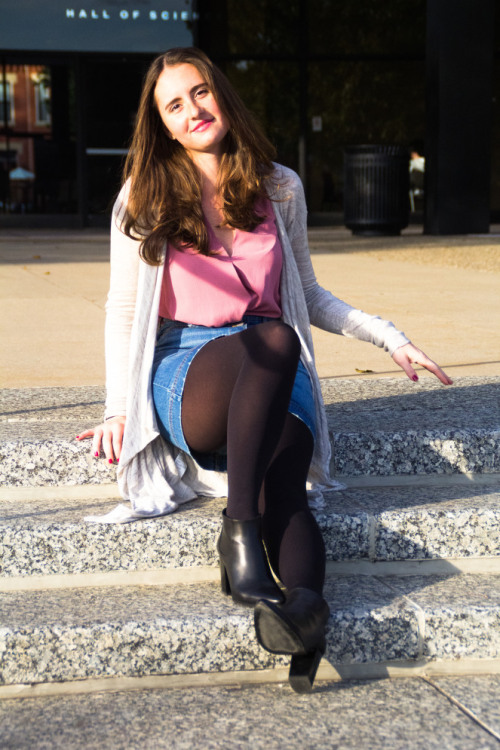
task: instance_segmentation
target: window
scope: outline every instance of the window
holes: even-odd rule
[[[13,124],[14,120],[12,88],[12,85],[9,81],[0,79],[0,127],[6,123]]]
[[[51,95],[50,84],[46,81],[42,80],[35,84],[36,121],[37,125],[49,125],[51,120],[50,113]]]
[[[29,72],[29,77],[33,86],[34,92],[35,114],[35,122],[37,126],[49,126],[51,123],[51,78],[50,69],[46,67],[31,66]]]

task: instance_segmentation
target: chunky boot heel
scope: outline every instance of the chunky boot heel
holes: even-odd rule
[[[308,654],[302,655],[292,655],[289,673],[289,683],[292,689],[298,693],[308,693],[312,691],[313,685],[317,670],[324,652],[323,650],[318,649]]]
[[[255,605],[260,599],[276,603],[284,601],[284,596],[274,580],[269,565],[262,540],[261,531],[261,521],[260,517],[251,520],[241,521],[228,518],[223,510],[223,525],[217,546],[220,558],[221,586],[223,593],[230,594],[235,602],[251,606]]]
[[[275,654],[290,654],[292,658],[289,676],[290,685],[297,692],[310,692],[321,657],[326,648],[325,630],[329,615],[329,608],[325,600],[315,591],[304,588],[297,588],[290,591],[284,604],[278,605],[271,602],[261,601],[256,605],[254,616],[256,635],[260,645],[268,651]]]
[[[230,595],[231,593],[231,589],[228,578],[226,570],[224,564],[220,560],[220,567],[221,589],[223,594]]]

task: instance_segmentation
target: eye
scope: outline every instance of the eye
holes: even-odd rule
[[[208,87],[204,86],[202,87],[200,87],[196,92],[196,97],[202,97],[210,93]]]
[[[178,102],[173,104],[172,104],[169,110],[170,113],[174,113],[178,111],[181,107],[180,103]]]

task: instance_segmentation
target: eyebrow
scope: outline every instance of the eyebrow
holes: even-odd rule
[[[197,84],[190,89],[189,93],[191,94],[195,91],[202,86],[208,86],[208,84],[204,81],[198,84]],[[164,108],[165,110],[175,103],[181,100],[182,97],[178,96],[173,99],[168,103],[166,104]]]

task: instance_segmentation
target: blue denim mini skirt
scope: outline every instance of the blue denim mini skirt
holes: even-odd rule
[[[165,320],[159,326],[153,363],[153,397],[160,435],[193,457],[203,468],[225,472],[227,465],[225,447],[214,453],[208,454],[192,453],[185,440],[182,428],[181,411],[184,386],[189,367],[195,356],[205,344],[214,339],[244,331],[250,326],[265,322],[272,319],[261,316],[246,315],[241,323],[219,327],[209,327],[188,324],[176,321]],[[310,378],[303,364],[299,362],[288,411],[303,421],[315,438],[315,406]]]

